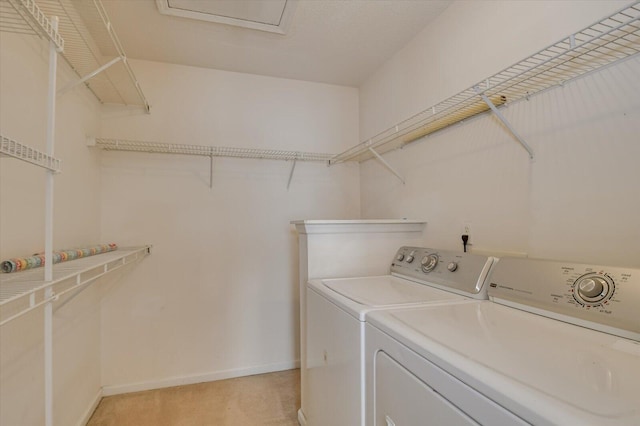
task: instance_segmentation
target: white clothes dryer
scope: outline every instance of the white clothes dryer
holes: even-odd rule
[[[299,412],[300,423],[312,426],[356,426],[365,424],[365,391],[366,385],[364,364],[365,332],[364,326],[368,313],[376,310],[436,304],[465,303],[477,299],[487,299],[485,281],[494,263],[494,258],[464,253],[413,247],[401,247],[390,266],[390,275],[372,277],[314,280],[307,284],[307,316],[306,381],[302,390],[308,403]]]
[[[495,267],[489,280],[488,301],[373,312],[367,319],[366,336],[367,426],[465,425],[474,424],[495,425],[640,425],[640,270],[560,262],[502,258]]]

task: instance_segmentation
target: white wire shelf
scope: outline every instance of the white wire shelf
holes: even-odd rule
[[[60,172],[61,164],[61,160],[55,158],[28,146],[17,142],[9,138],[0,135],[0,155],[13,157],[46,169],[56,172]]]
[[[142,141],[137,141],[114,139],[97,138],[90,141],[90,145],[109,151],[120,151],[167,154],[189,155],[211,157],[230,157],[237,158],[256,159],[311,161],[325,162],[330,160],[334,156],[331,154],[282,150],[220,147],[213,146],[193,145],[173,144]]]
[[[38,268],[17,272],[0,274],[0,326],[5,324],[49,302],[56,301],[62,296],[93,282],[99,278],[124,266],[140,260],[150,254],[151,246],[147,245],[142,247],[123,248],[110,252],[60,263],[53,265],[53,281],[47,281],[43,280],[43,268]],[[51,298],[45,295],[46,289],[54,289]]]
[[[63,51],[64,47],[64,41],[62,37],[53,27],[51,22],[40,9],[37,5],[34,0],[0,0],[0,31],[34,35],[45,38],[54,43],[58,51]]]
[[[59,32],[66,41],[63,56],[67,62],[100,102],[110,104],[133,105],[142,106],[148,113],[150,108],[146,98],[133,71],[128,63],[126,55],[100,0],[38,0],[41,9],[47,14],[59,17]],[[72,84],[68,87],[62,88],[61,93],[76,85]]]
[[[490,99],[503,96],[507,102],[513,102],[530,96],[634,55],[640,52],[640,0],[623,9],[503,70],[479,83],[409,118],[363,142],[335,156],[330,161],[330,165],[348,161],[364,161],[374,157],[373,149],[380,154],[399,148],[417,139],[474,115],[488,110],[487,105],[479,95],[484,94]]]

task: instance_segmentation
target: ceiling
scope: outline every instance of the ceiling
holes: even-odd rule
[[[438,1],[416,0],[325,0],[273,1],[280,4],[291,2],[292,10],[289,22],[278,33],[216,22],[197,20],[190,17],[165,15],[160,12],[158,4],[171,3],[182,8],[199,6],[206,13],[212,14],[214,9],[221,10],[228,16],[240,17],[250,1],[230,0],[191,0],[187,1],[155,0],[105,0],[103,3],[127,55],[131,58],[278,77],[358,87],[377,69],[451,4],[452,0]]]

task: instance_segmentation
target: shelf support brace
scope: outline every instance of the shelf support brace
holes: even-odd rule
[[[124,59],[122,56],[118,56],[109,62],[100,67],[92,72],[86,75],[78,80],[71,83],[59,90],[58,89],[57,95],[59,96],[64,94],[79,85],[85,82],[99,74],[118,62]]]
[[[213,186],[213,165],[214,157],[213,153],[209,156],[210,158],[210,166],[209,187],[212,188]]]
[[[476,86],[474,88],[476,92],[489,107],[503,124],[504,124],[517,140],[529,154],[530,158],[533,159],[534,157],[533,152],[531,148],[518,133],[492,102],[480,88]]]
[[[386,168],[398,178],[402,183],[403,184],[405,184],[405,181],[403,177],[386,161],[372,148],[370,146],[368,149],[383,165]]]
[[[297,158],[294,158],[293,161],[292,166],[290,171],[288,180],[287,185],[287,189],[288,191],[292,180],[293,174],[296,166]]]

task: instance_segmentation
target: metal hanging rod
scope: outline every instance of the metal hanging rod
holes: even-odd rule
[[[497,98],[510,102],[528,98],[535,94],[634,55],[640,52],[640,0],[571,35],[457,94],[395,125],[367,140],[337,155],[329,161],[331,165],[351,160],[364,161],[373,157],[369,147],[381,154],[401,147],[423,136],[482,112],[488,111],[489,107],[475,89],[479,87],[481,92],[495,105]]]

